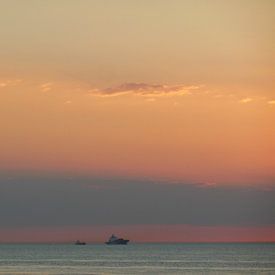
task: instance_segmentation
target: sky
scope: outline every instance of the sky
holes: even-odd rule
[[[270,0],[195,1],[187,0],[108,0],[51,0],[45,1],[23,0],[0,0],[0,242],[69,242],[82,237],[90,242],[102,242],[112,233],[117,233],[138,242],[161,241],[275,241],[275,95],[274,22],[275,2]]]

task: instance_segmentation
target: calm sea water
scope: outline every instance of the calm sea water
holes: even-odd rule
[[[21,274],[28,275],[54,275],[111,274],[275,274],[275,244],[130,244],[126,246],[91,245],[81,246],[77,246],[72,244],[60,245],[52,244],[54,245],[0,244],[0,274],[11,275]]]

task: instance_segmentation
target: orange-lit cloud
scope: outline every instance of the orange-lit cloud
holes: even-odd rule
[[[16,86],[20,85],[23,81],[22,79],[3,79],[1,80],[0,78],[0,88],[3,88],[11,86]]]
[[[239,101],[241,103],[248,103],[252,101],[253,99],[249,97],[245,98],[244,98]]]
[[[43,84],[42,83],[40,87],[43,92],[46,92],[51,90],[52,89],[53,83],[49,82]]]
[[[180,96],[189,94],[193,91],[198,89],[202,86],[198,86],[192,85],[194,86],[178,85],[165,85],[157,84],[135,83],[125,83],[118,86],[104,89],[94,89],[90,90],[91,93],[98,96],[107,97],[112,97],[127,94],[131,94],[143,96],[148,97],[161,97]]]
[[[6,87],[8,84],[5,82],[1,82],[0,85],[0,87]]]

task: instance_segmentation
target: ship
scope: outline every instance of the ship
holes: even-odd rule
[[[86,242],[82,242],[78,240],[75,242],[75,245],[86,245]]]
[[[112,235],[106,243],[105,241],[105,244],[112,245],[126,245],[129,241],[129,240],[121,238],[116,237],[113,233]]]

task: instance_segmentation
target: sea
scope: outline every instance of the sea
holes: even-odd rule
[[[231,274],[275,274],[275,244],[267,243],[202,243],[189,244],[185,243],[175,244],[138,244],[130,243],[127,245],[115,245],[93,244],[82,245],[66,244],[0,244],[0,274],[11,275],[59,275],[116,274]]]

